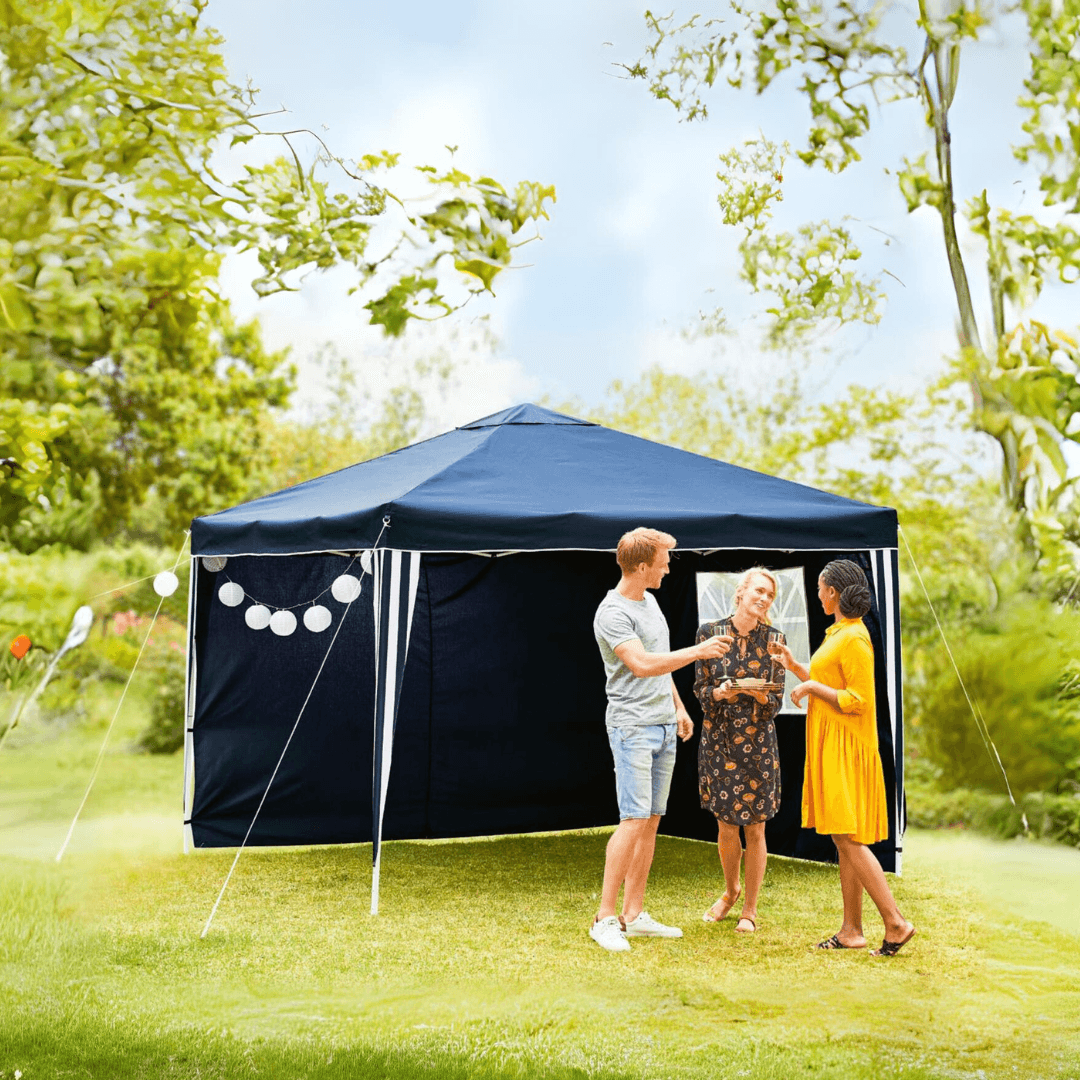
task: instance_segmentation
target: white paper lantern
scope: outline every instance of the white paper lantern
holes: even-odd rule
[[[240,605],[244,599],[244,592],[241,586],[237,582],[228,581],[219,588],[218,597],[222,604],[229,607],[235,607]]]
[[[201,561],[204,568],[210,572],[216,573],[221,571],[226,566],[228,559],[224,556],[204,556]]]
[[[177,576],[170,571],[165,571],[156,575],[153,584],[154,591],[160,596],[164,598],[170,596],[177,590],[179,583]]]
[[[260,630],[265,628],[271,623],[271,614],[268,608],[262,605],[253,605],[246,610],[245,615],[245,621],[248,627],[254,630]]]
[[[360,559],[361,567],[365,573],[371,574],[372,570],[372,551],[366,550],[361,553]]]
[[[321,633],[331,625],[332,619],[331,611],[322,605],[314,605],[306,610],[303,616],[304,625],[310,632]]]
[[[331,593],[335,600],[347,604],[355,600],[360,595],[361,583],[359,579],[349,574],[344,574],[335,579],[331,587]]]
[[[273,613],[269,621],[270,628],[275,635],[284,637],[292,634],[296,630],[297,624],[297,620],[292,611],[284,610],[280,610]]]

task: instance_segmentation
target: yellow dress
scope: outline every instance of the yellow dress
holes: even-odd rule
[[[850,835],[859,843],[868,844],[887,838],[889,831],[886,798],[877,735],[872,645],[863,620],[840,618],[827,630],[825,639],[810,661],[810,678],[838,690],[838,708],[809,694],[806,722],[806,757],[802,802],[802,824],[821,834]]]

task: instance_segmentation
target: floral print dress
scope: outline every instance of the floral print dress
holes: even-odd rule
[[[698,643],[714,635],[729,635],[735,639],[726,657],[696,662],[694,690],[704,714],[698,754],[700,804],[714,814],[719,821],[738,826],[757,824],[772,818],[778,811],[780,799],[780,770],[774,718],[782,702],[783,691],[767,693],[765,704],[743,694],[730,701],[716,701],[711,692],[729,678],[759,678],[783,686],[785,670],[767,651],[770,631],[785,641],[780,631],[760,623],[746,635],[738,634],[730,618],[701,625],[696,638]]]

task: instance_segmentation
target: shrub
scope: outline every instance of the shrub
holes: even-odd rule
[[[44,719],[83,715],[79,703],[89,682],[102,679],[121,684],[127,680],[143,647],[153,614],[161,607],[153,633],[142,654],[137,681],[150,680],[153,703],[151,720],[141,745],[156,752],[169,752],[182,743],[182,704],[184,668],[183,646],[186,615],[186,563],[177,568],[181,588],[163,602],[152,589],[152,575],[173,565],[177,554],[140,544],[81,552],[47,549],[28,555],[0,550],[0,726],[1,731],[68,632],[76,608],[88,603],[94,611],[94,625],[85,643],[64,656],[37,708]],[[7,652],[7,643],[20,632],[29,635],[35,647],[19,662]]]
[[[1024,833],[1023,817],[1027,818],[1029,832],[1033,837],[1061,842],[1080,848],[1080,793],[1055,794],[1035,792],[1023,796],[1014,807],[1007,796],[979,790],[960,789],[944,792],[920,785],[907,789],[908,824],[924,828],[944,828],[967,827],[1008,839]]]
[[[152,575],[173,565],[177,552],[140,545],[123,548],[101,548],[89,553],[45,549],[28,556],[0,549],[0,632],[4,649],[15,634],[26,633],[36,646],[51,652],[64,641],[77,607],[89,603],[95,614],[95,636],[102,637],[106,621],[114,614],[132,609],[141,614],[154,614],[160,599],[152,589]],[[186,620],[187,582],[186,560],[177,569],[181,587],[161,604],[161,614],[181,623]],[[138,580],[139,584],[114,592],[109,591]],[[83,653],[82,647],[71,659]]]
[[[184,742],[185,692],[185,674],[183,664],[179,663],[157,668],[156,688],[153,695],[150,712],[150,722],[140,737],[138,744],[140,748],[150,753],[171,754],[180,749]]]
[[[1035,791],[1054,791],[1075,776],[1080,752],[1080,697],[1076,696],[1075,644],[1080,638],[1080,615],[1071,609],[1057,610],[1050,603],[1027,600],[970,627],[966,637],[951,643],[967,689],[984,719],[1016,794]],[[914,742],[938,771],[938,788],[983,788],[1001,791],[1000,768],[985,746],[945,650],[924,654],[924,669],[909,689]]]

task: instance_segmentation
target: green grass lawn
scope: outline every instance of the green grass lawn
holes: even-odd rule
[[[392,843],[384,848],[382,915],[369,917],[370,846],[245,852],[208,938],[198,938],[234,853],[180,853],[180,758],[151,758],[129,752],[144,715],[138,695],[124,714],[68,855],[58,867],[53,860],[93,764],[104,725],[34,729],[0,751],[0,1077],[52,1077],[737,1077],[1080,1078],[1080,852],[995,842],[968,835],[913,834],[895,892],[920,934],[895,960],[813,952],[809,946],[838,927],[839,889],[835,869],[779,859],[770,862],[756,936],[702,923],[699,915],[720,891],[715,848],[661,837],[649,891],[649,910],[686,930],[681,941],[634,941],[631,954],[607,955],[586,938],[602,870],[605,831],[448,843]]]

